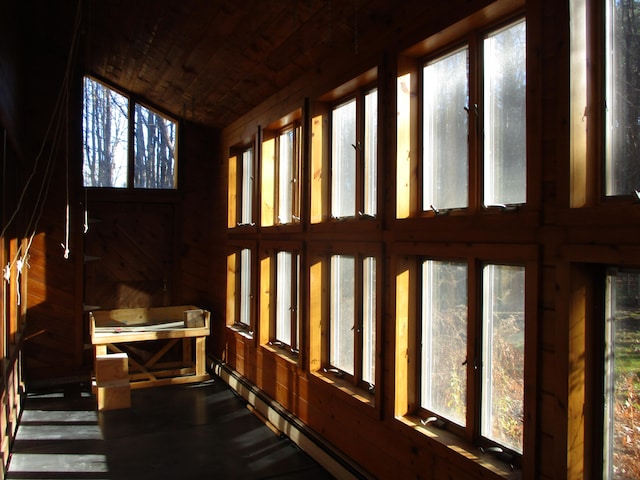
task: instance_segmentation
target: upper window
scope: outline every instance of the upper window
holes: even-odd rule
[[[229,157],[228,186],[228,227],[231,228],[238,226],[246,226],[254,225],[254,212],[253,208],[254,188],[254,159],[253,148],[249,146],[239,150],[237,154]]]
[[[261,201],[261,226],[282,225],[300,222],[300,201],[301,183],[299,178],[301,166],[301,126],[296,124],[279,131],[273,136],[263,141],[261,161]]]
[[[84,82],[83,132],[84,140],[83,178],[85,187],[101,187],[159,189],[176,189],[177,170],[176,155],[177,123],[137,103],[132,102],[125,96],[86,76]],[[133,132],[133,145],[129,144],[131,136],[129,132]]]
[[[605,158],[605,194],[609,196],[632,195],[640,190],[640,123],[640,59],[638,52],[640,48],[640,2],[634,1],[606,0],[606,35],[604,52],[606,52],[605,65],[606,76],[605,81],[606,117],[605,140],[606,147]]]
[[[422,120],[421,140],[414,139],[412,120],[414,81],[412,72],[398,77],[397,218],[405,218],[417,211],[437,213],[454,209],[486,207],[506,207],[526,203],[526,20],[520,19],[476,38],[477,32],[471,35],[468,43],[459,44],[445,53],[427,60],[421,70]],[[420,199],[416,193],[413,160],[414,145],[421,144],[420,183]]]
[[[331,116],[332,125],[331,138],[331,216],[335,218],[345,218],[359,216],[376,216],[377,212],[377,90],[373,89],[366,92],[333,108]]]

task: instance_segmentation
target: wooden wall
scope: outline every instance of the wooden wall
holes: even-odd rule
[[[232,368],[270,396],[377,478],[473,479],[488,478],[581,478],[584,460],[567,452],[581,447],[568,439],[568,428],[579,431],[581,420],[569,420],[568,415],[581,416],[566,405],[573,396],[568,392],[569,358],[569,302],[571,259],[566,256],[578,245],[595,242],[600,246],[584,250],[583,261],[592,253],[603,261],[617,242],[630,242],[637,233],[637,213],[633,214],[634,221],[624,228],[622,220],[604,234],[601,229],[610,215],[569,210],[569,4],[550,0],[530,0],[526,2],[528,57],[527,61],[528,171],[527,207],[516,215],[436,218],[397,222],[395,218],[396,112],[396,80],[403,50],[480,10],[490,16],[493,8],[517,8],[518,2],[430,2],[425,11],[398,8],[400,13],[389,26],[393,41],[381,31],[380,38],[362,40],[357,54],[345,47],[314,72],[282,90],[223,131],[221,156],[229,156],[231,147],[251,142],[262,128],[310,102],[307,115],[313,116],[314,101],[373,67],[377,68],[377,83],[382,109],[381,151],[384,176],[380,188],[384,191],[379,230],[366,233],[366,241],[361,231],[339,235],[341,240],[358,243],[364,248],[373,243],[385,252],[382,356],[379,364],[383,369],[381,385],[376,385],[376,408],[371,408],[315,376],[306,354],[301,352],[299,364],[292,363],[239,332],[218,323],[211,351]],[[537,284],[528,292],[536,298],[528,304],[527,353],[525,436],[525,452],[522,470],[511,471],[487,460],[474,448],[447,448],[458,443],[446,437],[436,440],[407,426],[395,416],[394,403],[397,398],[398,353],[396,349],[397,322],[394,301],[396,253],[406,246],[457,249],[453,242],[465,237],[465,248],[487,248],[494,253],[527,248],[532,261]],[[306,223],[302,232],[286,236],[286,240],[300,242],[305,250],[337,233]],[[258,227],[253,235],[228,231],[227,242],[254,241],[256,245],[285,239]],[[214,255],[212,285],[223,285],[226,275],[224,257]],[[214,288],[211,297],[216,311],[224,311],[224,293]],[[218,176],[220,193],[226,189],[225,171]],[[224,214],[222,204],[215,211]],[[222,192],[217,200],[225,202]]]

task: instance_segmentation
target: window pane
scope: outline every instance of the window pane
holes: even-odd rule
[[[276,256],[276,340],[290,346],[292,337],[291,326],[292,310],[294,306],[292,302],[294,295],[292,291],[292,254],[289,252],[278,252]]]
[[[242,155],[242,195],[241,199],[242,203],[241,208],[241,223],[247,225],[252,224],[252,204],[253,182],[253,160],[252,149],[246,149]]]
[[[356,176],[356,151],[354,147],[356,143],[356,102],[353,100],[334,109],[332,115],[332,141],[331,202],[332,216],[336,218],[355,216]]]
[[[251,326],[251,250],[247,249],[243,249],[241,252],[240,261],[240,317],[239,321],[247,326]]]
[[[524,402],[524,297],[524,266],[486,265],[483,269],[483,356],[481,422],[481,434],[487,438],[522,454]]]
[[[362,338],[363,344],[362,377],[363,381],[373,385],[375,384],[375,363],[376,341],[376,259],[373,257],[366,257],[363,262],[363,333]]]
[[[484,41],[484,205],[515,204],[526,203],[526,31],[526,23],[522,21],[488,36]]]
[[[606,186],[605,191],[607,195],[631,195],[635,191],[640,190],[640,114],[640,58],[637,54],[640,50],[640,4],[636,1],[619,1],[607,0],[607,44],[605,50],[608,54],[606,58],[606,103],[607,109],[606,138],[607,144],[606,167]]]
[[[467,329],[467,265],[463,264],[429,260],[424,262],[422,268],[422,348],[421,407],[464,426],[466,422],[466,389]]]
[[[134,187],[139,188],[162,189],[176,189],[176,158],[175,154],[176,138],[176,123],[155,113],[148,109],[136,103],[135,108],[135,152],[134,175]]]
[[[424,144],[423,159],[424,164],[423,175],[423,210],[429,210],[432,206],[437,209],[463,208],[468,206],[468,114],[465,110],[468,105],[468,49],[465,48],[424,67],[424,123],[423,140]]]
[[[377,133],[378,99],[377,90],[374,90],[365,95],[365,117],[364,160],[364,213],[368,215],[375,216],[377,212]]]
[[[355,289],[355,260],[353,256],[335,255],[331,257],[331,267],[330,304],[331,318],[330,365],[352,375],[354,374],[354,325],[355,313],[354,309]]]
[[[610,272],[607,283],[607,307],[605,341],[605,372],[604,459],[606,479],[635,479],[640,477],[640,306],[640,270],[628,272]]]
[[[110,187],[125,188],[127,184],[128,144],[128,99],[103,85],[86,77],[84,82],[83,129],[84,138],[83,175],[85,187]]]
[[[296,182],[294,176],[294,157],[295,153],[294,142],[294,132],[292,128],[279,136],[278,177],[278,223],[284,224],[292,222],[293,190],[296,186]]]

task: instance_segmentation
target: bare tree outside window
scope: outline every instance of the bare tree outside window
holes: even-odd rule
[[[84,158],[83,167],[84,187],[111,187],[122,188],[126,187],[127,177],[128,137],[128,99],[122,95],[89,78],[85,77],[84,88],[83,125],[83,140]]]
[[[127,97],[90,78],[85,77],[84,86],[83,129],[83,179],[85,187],[101,187],[128,188],[131,168],[133,168],[133,187],[152,189],[176,189],[176,150],[177,128],[176,123],[138,104],[134,104],[135,118],[129,118],[130,105]],[[133,127],[135,134],[135,156],[130,155],[129,133]],[[133,167],[130,159],[134,158]]]

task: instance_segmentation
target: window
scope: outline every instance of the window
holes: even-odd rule
[[[252,267],[253,257],[251,248],[241,247],[231,253],[227,257],[227,324],[235,327],[252,334],[254,329],[253,313],[254,309],[254,281],[252,273]]]
[[[439,209],[465,208],[468,204],[468,116],[467,112],[469,95],[468,86],[468,47],[457,51],[425,65],[423,75],[424,106],[423,157],[423,210]]]
[[[481,434],[485,437],[518,453],[522,453],[524,416],[524,282],[524,267],[519,266],[487,264],[483,266],[482,353],[482,373]]]
[[[476,31],[468,35],[469,41],[455,46],[443,54],[427,59],[421,71],[421,110],[422,125],[420,142],[413,139],[412,117],[413,103],[412,99],[413,83],[412,73],[403,73],[398,77],[397,168],[397,218],[407,218],[417,209],[436,214],[454,209],[489,207],[505,207],[526,204],[526,21],[521,19],[481,35]],[[413,150],[418,142],[421,146],[420,200],[416,201],[413,171]]]
[[[420,407],[448,419],[462,426],[466,425],[466,395],[467,375],[466,371],[467,347],[467,264],[461,263],[427,260],[422,265],[421,382],[421,390]]]
[[[254,177],[254,156],[252,147],[245,147],[229,158],[228,185],[228,228],[232,228],[240,226],[254,226],[253,213]]]
[[[299,285],[300,277],[300,256],[296,253],[285,251],[278,251],[275,256],[275,320],[272,324],[271,343],[283,347],[289,347],[291,352],[297,353],[300,344],[299,331],[300,316],[298,307],[300,291]]]
[[[484,130],[484,183],[483,202],[485,206],[517,204],[525,203],[526,199],[526,39],[525,21],[519,21],[485,37],[483,43],[484,48],[483,52],[484,66],[483,70],[484,102],[483,122]]]
[[[374,217],[377,213],[377,90],[373,89],[333,108],[331,116],[332,124],[331,145],[331,214],[333,218],[345,218],[359,216]],[[361,117],[362,123],[358,122]]]
[[[606,121],[605,136],[606,141],[605,164],[605,192],[607,196],[631,195],[640,190],[640,165],[637,160],[640,155],[640,78],[638,74],[640,63],[637,53],[640,46],[640,3],[635,1],[605,0],[606,15],[605,64],[606,77],[605,82]]]
[[[261,185],[261,196],[262,200],[261,221],[261,226],[282,225],[300,223],[300,196],[301,188],[299,176],[300,174],[302,154],[301,149],[301,125],[290,125],[264,141],[262,146],[261,169],[262,180]],[[266,137],[268,132],[264,132]]]
[[[177,127],[176,122],[135,102],[131,102],[126,96],[86,76],[84,82],[83,129],[84,142],[83,173],[84,187],[99,187],[159,189],[176,189],[176,153]],[[130,144],[130,131],[133,131],[133,145]]]
[[[446,429],[482,447],[491,447],[512,464],[517,464],[524,449],[525,300],[525,266],[515,263],[486,262],[474,257],[470,246],[468,260],[455,260],[427,258],[416,255],[401,256],[398,260],[396,279],[397,354],[396,371],[398,392],[395,405],[406,410],[397,411],[398,415],[408,416],[410,422]]]
[[[604,395],[603,416],[603,478],[608,480],[637,478],[640,474],[640,387],[640,316],[640,270],[626,270],[610,269],[606,276],[606,289],[604,325],[604,380],[603,391]]]
[[[329,309],[329,322],[330,338],[328,348],[328,369],[338,374],[353,379],[354,383],[372,388],[375,383],[375,348],[377,307],[376,296],[376,257],[347,255],[333,255],[330,260]]]

